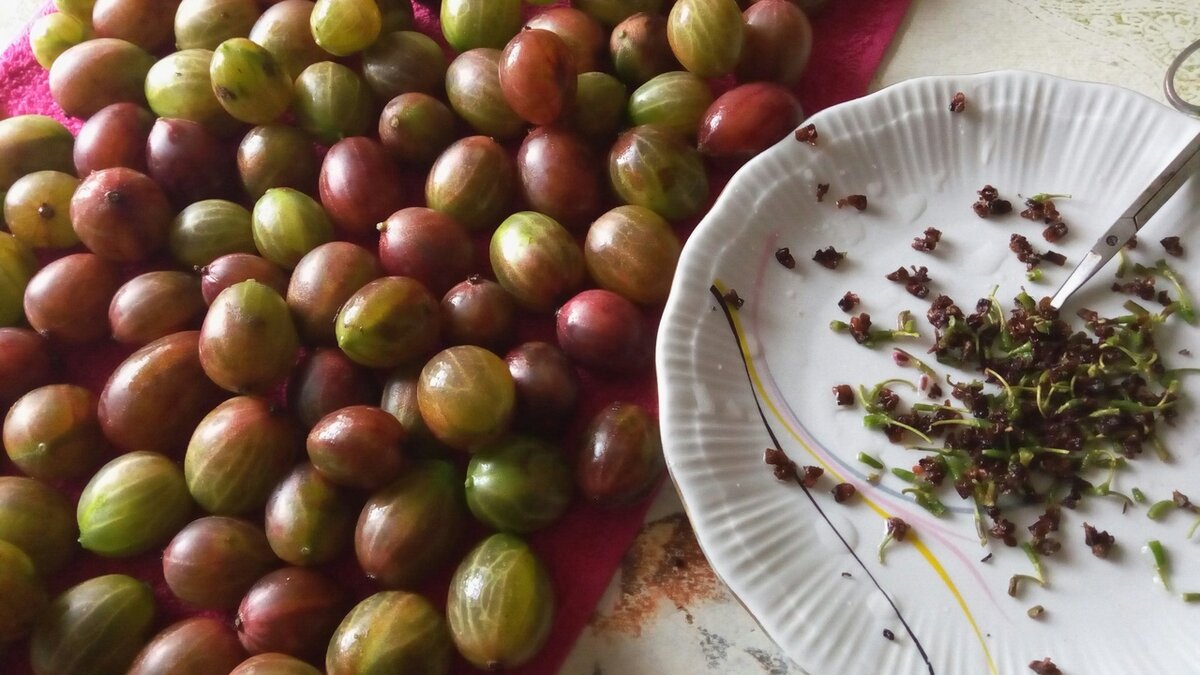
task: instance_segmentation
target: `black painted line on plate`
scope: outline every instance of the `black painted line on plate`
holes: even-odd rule
[[[809,488],[802,484],[798,475],[795,480],[822,518],[839,539],[844,547],[871,581],[879,592],[883,595],[917,648],[931,675],[937,674],[923,645],[910,626],[891,597],[857,554],[817,501]],[[723,312],[736,343],[750,387],[752,396],[762,422],[775,448],[786,456],[777,437],[766,416],[755,388],[745,353],[743,341],[734,321],[731,309],[715,283],[709,288]]]

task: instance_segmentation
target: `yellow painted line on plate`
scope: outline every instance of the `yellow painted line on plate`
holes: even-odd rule
[[[759,400],[766,404],[772,415],[788,432],[791,437],[821,466],[840,481],[844,481],[845,477],[822,458],[780,412],[777,406],[767,391],[759,374],[754,356],[750,353],[741,320],[736,308],[730,308],[730,314],[735,333],[735,338],[747,367],[750,380],[757,391]],[[953,595],[977,639],[985,655],[990,673],[996,675],[998,670],[981,630],[960,591],[934,553],[918,538],[914,538],[912,542],[914,546]],[[862,499],[874,513],[885,520],[891,517],[891,513],[862,493]],[[723,295],[726,291],[726,287],[718,280],[713,284]]]
[[[953,595],[967,620],[983,651],[988,664],[989,670],[993,675],[997,674],[998,670],[989,649],[984,636],[966,602],[954,583],[936,556],[920,539],[916,537],[911,544],[918,550]]]

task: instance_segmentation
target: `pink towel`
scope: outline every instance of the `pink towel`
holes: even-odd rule
[[[597,602],[638,531],[650,500],[613,514],[578,505],[557,525],[530,538],[551,571],[558,595],[558,608],[553,632],[545,649],[532,663],[516,672],[528,675],[555,674],[593,612]],[[808,113],[866,94],[867,87],[907,9],[910,0],[831,0],[826,10],[813,21],[815,44],[807,73],[795,91]],[[66,117],[50,96],[46,72],[33,60],[26,33],[0,57],[0,116],[36,113],[52,115],[76,131],[82,121]],[[153,584],[159,607],[159,628],[196,613],[171,596],[162,579],[158,552],[128,560],[109,560],[81,553],[67,571],[50,581],[53,594],[87,578],[113,572],[131,573]],[[569,438],[576,438],[584,420],[612,400],[631,400],[657,412],[654,374],[649,372],[632,379],[619,381],[585,376],[585,397]],[[99,390],[109,372],[128,353],[114,345],[103,345],[69,358],[70,378]],[[328,568],[330,573],[363,597],[373,591],[370,583],[357,571],[352,557]],[[0,653],[0,672],[14,674],[29,672],[25,646],[18,643]],[[522,339],[554,339],[551,320],[523,326]],[[419,4],[415,6],[420,30],[437,35],[437,16]],[[448,572],[424,589],[435,603],[444,604]],[[717,167],[712,174],[714,188],[725,185],[731,170]],[[0,474],[15,473],[13,466],[0,455]],[[477,672],[460,660],[454,672]],[[680,232],[689,232],[695,221],[682,225]]]

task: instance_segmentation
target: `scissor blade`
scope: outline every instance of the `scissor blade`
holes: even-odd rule
[[[1162,207],[1200,167],[1200,134],[1197,134],[1142,192],[1130,205],[1123,215],[1100,236],[1089,252],[1073,271],[1051,299],[1051,305],[1059,310],[1069,297],[1075,292],[1114,256]]]
[[[1102,268],[1137,232],[1137,225],[1133,218],[1123,216],[1105,231],[1051,299],[1051,305],[1059,310],[1067,299]]]
[[[1197,134],[1189,143],[1139,196],[1122,216],[1133,219],[1138,229],[1145,225],[1200,167],[1200,134]]]

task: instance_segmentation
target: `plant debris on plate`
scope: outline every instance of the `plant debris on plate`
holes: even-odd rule
[[[993,296],[980,299],[969,314],[944,294],[934,299],[925,317],[934,331],[930,352],[939,363],[979,372],[979,378],[960,382],[946,375],[951,397],[936,403],[916,402],[904,408],[895,389],[901,383],[916,391],[927,390],[930,382],[942,379],[931,365],[900,349],[893,353],[895,363],[919,369],[922,384],[893,379],[857,388],[866,427],[880,430],[890,441],[924,453],[909,470],[895,467],[890,471],[909,485],[900,491],[937,517],[948,510],[943,501],[950,490],[973,503],[978,537],[985,547],[990,539],[1023,549],[1035,567],[1036,575],[1014,574],[1008,594],[1016,595],[1022,579],[1044,584],[1041,556],[1053,556],[1063,547],[1059,539],[1061,508],[1074,509],[1084,497],[1115,497],[1128,504],[1135,500],[1111,487],[1116,473],[1128,461],[1139,459],[1149,450],[1164,462],[1170,457],[1159,436],[1159,425],[1175,421],[1180,394],[1179,372],[1167,367],[1156,347],[1154,332],[1176,312],[1177,304],[1153,313],[1130,299],[1122,316],[1106,319],[1088,308],[1077,311],[1086,331],[1073,326],[1044,298],[1038,301],[1022,290],[1007,309]],[[1109,533],[1084,522],[1084,542],[1098,558],[1106,558],[1116,541]],[[1045,512],[1025,528],[1026,538],[1006,515],[1012,506],[1044,503]],[[1150,511],[1191,507],[1190,499],[1176,490],[1172,498],[1155,505]],[[886,276],[900,282],[925,275],[925,268],[899,269]],[[902,540],[908,524],[898,531],[889,521],[888,534],[879,550],[880,561],[887,541]],[[839,406],[850,405],[846,384],[835,386]],[[1083,478],[1094,468],[1108,472],[1098,485]],[[1156,553],[1156,569],[1165,580],[1165,553]],[[851,331],[859,343],[870,328],[856,331],[851,321]]]

